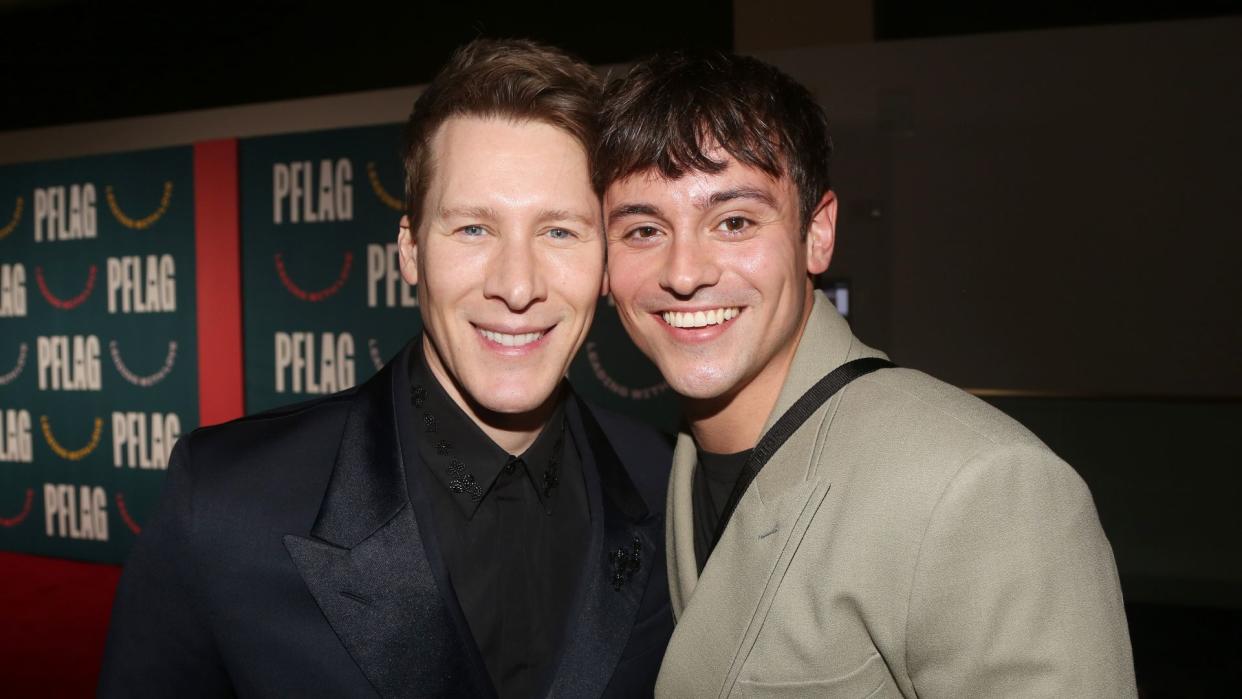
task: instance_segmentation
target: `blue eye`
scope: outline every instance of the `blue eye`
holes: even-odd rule
[[[552,238],[558,240],[566,240],[575,237],[575,234],[571,231],[561,228],[553,228],[548,231],[547,235]]]
[[[483,227],[476,225],[468,225],[459,229],[459,232],[470,237],[476,237],[485,235],[486,231]]]

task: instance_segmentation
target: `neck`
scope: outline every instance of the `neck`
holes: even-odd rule
[[[497,445],[508,453],[514,455],[522,454],[532,445],[553,414],[560,396],[560,389],[555,390],[538,406],[533,410],[521,413],[502,413],[489,410],[473,399],[442,365],[428,337],[423,335],[423,349],[427,365],[435,379],[459,408]]]
[[[762,436],[764,425],[772,412],[785,382],[811,313],[814,298],[808,298],[796,335],[796,341],[788,344],[751,378],[742,382],[730,392],[717,397],[705,399],[684,399],[683,404],[692,435],[700,449],[711,453],[730,454],[754,448]]]

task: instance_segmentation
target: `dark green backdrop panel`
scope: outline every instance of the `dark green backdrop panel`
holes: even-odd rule
[[[121,562],[159,494],[168,453],[177,436],[196,427],[199,419],[195,313],[194,200],[191,148],[187,147],[0,167],[0,549],[96,561]]]

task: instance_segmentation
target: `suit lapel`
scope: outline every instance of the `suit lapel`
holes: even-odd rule
[[[567,412],[575,442],[581,446],[591,517],[592,537],[568,623],[560,659],[547,696],[560,697],[602,696],[609,683],[627,642],[649,579],[654,558],[659,553],[658,538],[661,534],[662,518],[651,514],[601,427],[585,405],[572,397]]]
[[[321,611],[365,676],[383,697],[421,695],[492,696],[486,673],[444,576],[439,574],[433,537],[424,541],[414,509],[408,501],[394,399],[405,361],[404,352],[356,392],[325,497],[309,537],[285,535],[284,544]]]
[[[692,437],[681,434],[675,453],[668,505],[671,516],[668,559],[674,608],[679,620],[666,657],[676,661],[664,663],[657,693],[673,696],[704,693],[703,681],[711,677],[713,693],[724,695],[732,687],[757,637],[777,589],[813,517],[831,490],[829,474],[816,472],[819,451],[824,447],[821,437],[839,400],[835,396],[799,428],[772,458],[748,488],[701,575],[697,574],[693,542],[692,481],[698,458]],[[857,356],[883,356],[855,340],[845,322],[821,293],[816,292],[812,312],[778,399],[764,426],[764,432],[807,390],[831,369]]]

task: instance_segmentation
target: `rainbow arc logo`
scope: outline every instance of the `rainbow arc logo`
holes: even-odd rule
[[[118,203],[112,185],[105,185],[105,197],[112,215],[121,225],[132,230],[145,230],[160,220],[167,212],[170,206],[173,189],[173,182],[165,181],[163,185],[163,191],[160,202],[156,210],[146,216],[136,219],[129,216],[123,211]]]
[[[56,438],[52,430],[48,416],[41,414],[40,419],[41,430],[45,440],[54,453],[61,458],[70,461],[80,461],[94,451],[98,446],[101,440],[104,422],[102,418],[95,416],[92,433],[89,442],[83,447],[71,450],[61,445]]]

